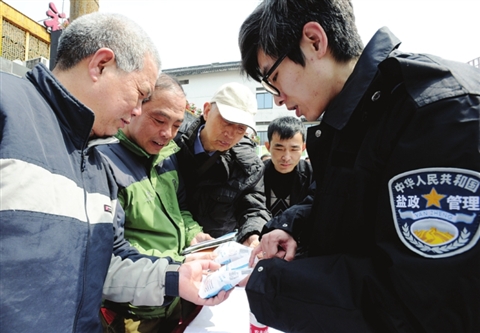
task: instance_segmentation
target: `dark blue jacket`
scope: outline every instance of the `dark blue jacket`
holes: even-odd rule
[[[98,152],[91,147],[99,142],[89,140],[94,120],[93,112],[73,97],[43,65],[38,65],[22,79],[9,74],[0,73],[0,224],[0,291],[0,327],[10,332],[101,332],[99,313],[102,297],[119,302],[131,302],[138,305],[160,305],[167,301],[157,290],[169,289],[166,295],[177,296],[178,272],[172,281],[165,281],[165,271],[170,268],[168,259],[157,259],[139,255],[123,238],[123,226],[116,223],[117,205],[115,183],[104,165]]]

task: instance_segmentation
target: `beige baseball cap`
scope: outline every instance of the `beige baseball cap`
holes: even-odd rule
[[[222,85],[216,92],[211,100],[212,103],[215,102],[222,117],[229,122],[236,123],[248,126],[256,133],[254,116],[257,112],[257,104],[256,97],[248,87],[242,84],[233,82]]]

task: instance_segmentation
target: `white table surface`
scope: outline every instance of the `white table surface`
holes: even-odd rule
[[[250,313],[248,301],[244,288],[236,287],[232,292],[227,300],[220,304],[212,307],[204,306],[200,312],[184,331],[186,333],[202,333],[206,332],[227,333],[248,333],[250,328],[249,315]],[[283,333],[270,327],[269,326],[268,333]]]

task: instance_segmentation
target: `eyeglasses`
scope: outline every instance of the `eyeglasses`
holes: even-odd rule
[[[261,83],[266,90],[270,93],[275,96],[280,96],[280,91],[271,83],[268,80],[270,76],[287,56],[288,52],[286,52],[283,56],[277,59],[277,60],[266,74],[262,77],[261,82]]]

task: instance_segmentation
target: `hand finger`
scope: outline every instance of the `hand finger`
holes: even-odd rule
[[[268,237],[263,247],[263,255],[264,259],[273,257],[274,256],[275,256],[278,251],[278,244],[279,244],[277,240],[270,237]]]
[[[278,252],[274,255],[277,257],[281,259],[284,259],[286,255],[286,254],[285,250],[278,250]]]
[[[261,252],[262,252],[261,244],[260,244],[252,250],[251,255],[249,261],[249,267],[253,267],[255,264],[256,258],[257,260],[257,255]]]
[[[270,257],[266,251],[262,251],[261,254],[258,255],[258,258],[261,259],[266,259]]]
[[[221,303],[228,298],[228,297],[233,289],[229,290],[231,291],[226,292],[223,290],[219,292],[217,296],[210,298],[206,300],[205,301],[204,305],[208,306],[212,306],[217,305]]]
[[[253,267],[255,264],[256,258],[257,260],[257,255],[252,251],[251,255],[249,259],[249,267]]]
[[[218,270],[221,266],[220,264],[215,262],[216,261],[210,260],[199,260],[200,264],[201,263],[203,271],[204,270],[209,270],[214,271]]]
[[[254,248],[252,250],[252,255],[256,255],[255,256],[262,251],[262,248],[260,243],[259,245],[258,245]]]
[[[296,247],[295,245],[291,245],[286,248],[286,252],[284,258],[286,261],[290,261],[294,259],[296,251]]]

